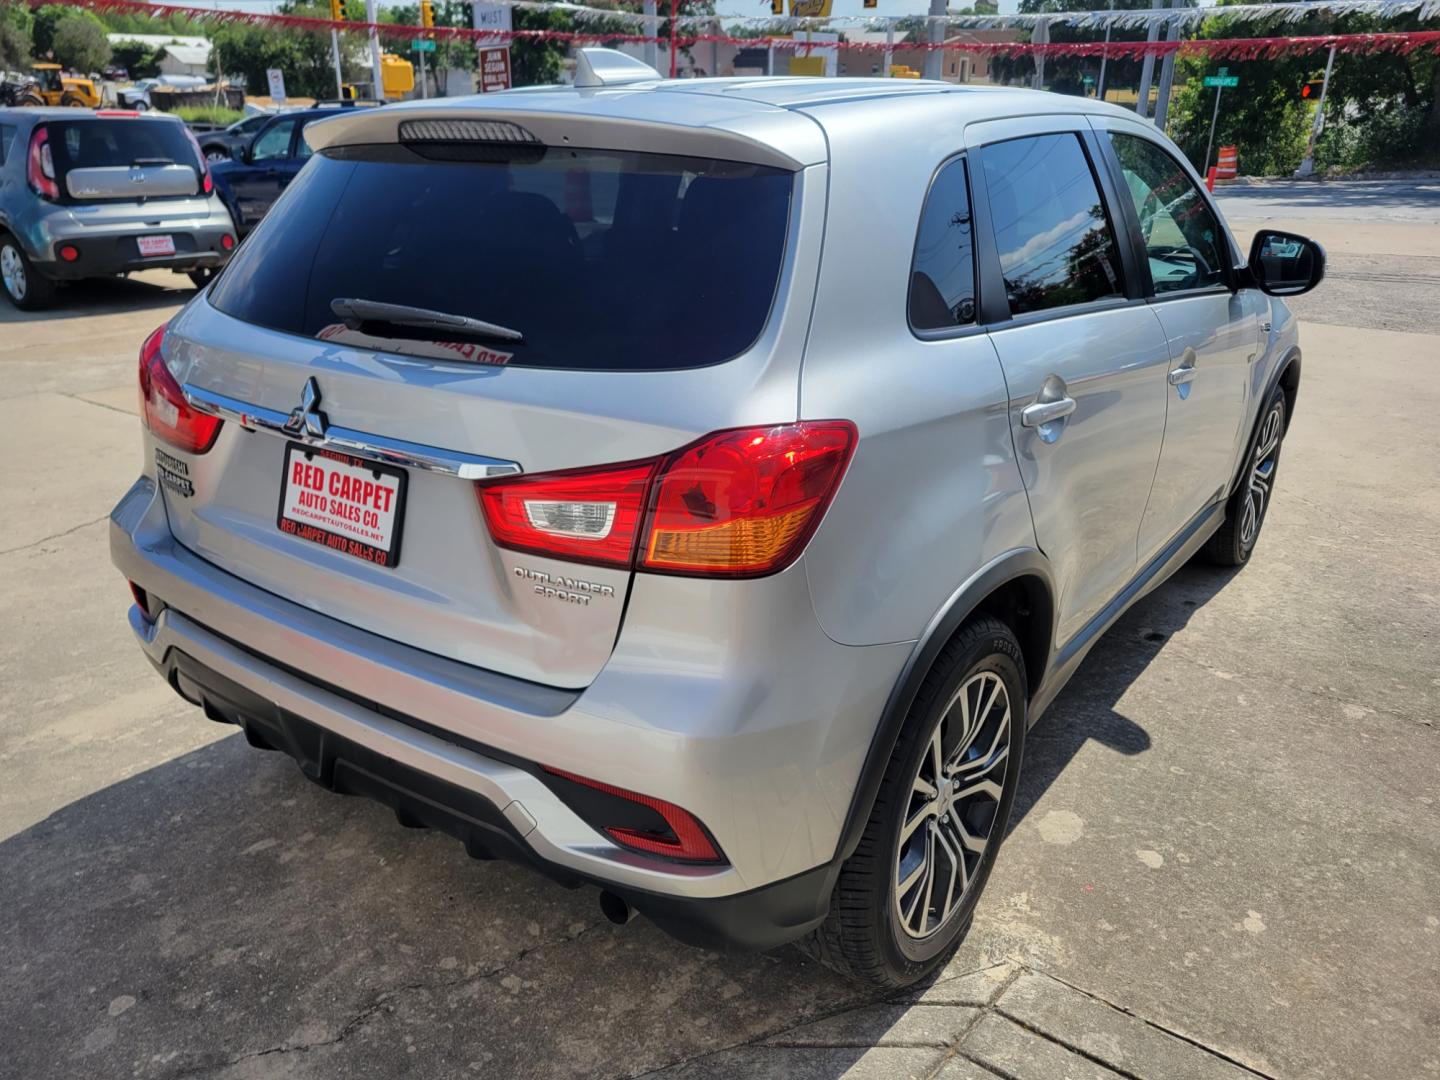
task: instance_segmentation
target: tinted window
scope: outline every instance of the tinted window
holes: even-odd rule
[[[910,323],[915,329],[940,329],[973,323],[975,318],[975,279],[973,237],[968,183],[964,159],[955,159],[942,167],[933,182],[922,212],[911,274],[908,303]]]
[[[16,129],[13,125],[0,125],[0,165],[4,165],[8,151],[8,147],[15,133]]]
[[[1000,264],[1011,312],[1016,314],[1093,301],[1123,294],[1120,262],[1114,234],[1106,216],[1098,187],[1078,137],[1070,133],[1018,139],[986,147],[982,156]]]
[[[401,352],[436,344],[437,331],[367,324],[346,330],[331,309],[331,300],[349,297],[460,314],[522,332],[524,343],[485,341],[509,365],[611,370],[699,367],[729,359],[752,345],[767,321],[782,264],[793,177],[788,171],[715,160],[595,150],[528,150],[450,146],[443,151],[472,160],[437,160],[401,146],[335,148],[315,155],[232,260],[210,294],[214,305],[237,318],[307,337],[357,333],[407,341]]]
[[[1113,133],[1108,134],[1121,164],[1129,193],[1137,214],[1148,257],[1149,268],[1156,293],[1224,284],[1223,256],[1224,242],[1214,214],[1182,168],[1159,146],[1142,137]]]
[[[48,142],[57,179],[63,179],[70,169],[106,167],[127,168],[138,161],[161,162],[196,165],[197,157],[180,123],[172,120],[127,119],[96,119],[73,121],[47,121]]]
[[[284,119],[276,122],[261,132],[256,138],[252,146],[251,162],[288,157],[292,131],[296,123],[295,119]]]

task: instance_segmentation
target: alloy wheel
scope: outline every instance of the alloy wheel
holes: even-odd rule
[[[0,247],[0,278],[11,297],[18,301],[24,299],[27,291],[27,284],[25,268],[17,249],[8,244]]]
[[[952,697],[933,730],[910,787],[910,798],[899,830],[893,892],[895,917],[908,938],[928,938],[947,925],[966,897],[990,842],[1001,802],[1011,739],[1011,705],[1004,682],[995,672],[980,672],[967,679]]]
[[[1240,543],[1247,548],[1255,541],[1272,489],[1282,431],[1283,406],[1277,401],[1265,418],[1257,444],[1248,484],[1248,491],[1241,517],[1240,530]]]

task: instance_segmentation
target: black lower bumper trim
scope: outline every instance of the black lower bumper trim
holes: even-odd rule
[[[619,896],[678,940],[702,947],[761,951],[796,940],[824,920],[839,864],[826,865],[752,891],[724,897],[700,899],[657,893],[582,875],[538,856],[491,801],[342,737],[230,680],[179,649],[171,649],[156,667],[181,697],[202,707],[209,719],[240,725],[252,746],[283,751],[296,761],[305,776],[331,791],[367,797],[390,807],[404,826],[433,828],[459,839],[472,857],[520,862],[569,888],[591,883]]]

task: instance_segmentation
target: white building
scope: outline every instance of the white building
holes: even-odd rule
[[[207,76],[213,46],[206,37],[127,33],[111,33],[106,36],[112,46],[127,42],[139,43],[159,52],[158,66],[162,75]]]

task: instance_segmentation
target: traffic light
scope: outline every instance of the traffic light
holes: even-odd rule
[[[771,0],[771,9],[772,15],[784,15],[784,0]]]
[[[873,9],[878,7],[878,0],[863,0],[863,7],[867,9]]]
[[[1318,99],[1323,87],[1323,80],[1319,78],[1312,78],[1302,85],[1300,96],[1303,100]]]
[[[421,0],[420,4],[421,24],[422,28],[433,28],[434,24],[434,13],[432,0]]]
[[[345,18],[343,0],[330,0],[331,21],[344,21]]]

